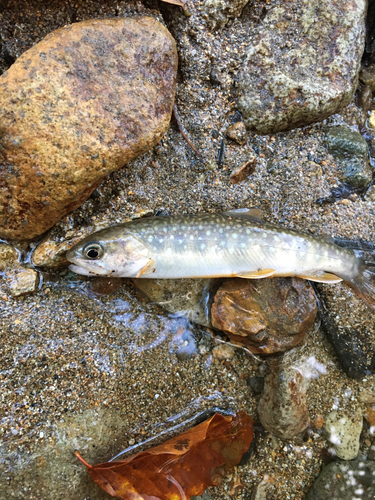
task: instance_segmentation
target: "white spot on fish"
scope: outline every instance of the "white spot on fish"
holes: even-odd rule
[[[206,234],[208,237],[211,233],[211,232],[209,229],[207,232],[206,230]]]
[[[232,236],[234,239],[237,239],[238,236],[237,233],[233,233]]]
[[[168,228],[166,227],[164,227],[163,230],[165,232],[167,232]]]
[[[193,240],[194,238],[194,236],[192,235],[190,235],[190,240]]]
[[[246,229],[246,234],[250,234],[250,229]]]
[[[219,233],[223,233],[223,229],[221,229],[223,228],[219,229]]]
[[[160,240],[159,238],[159,243],[163,243],[164,241],[164,240],[162,237]]]
[[[178,244],[182,244],[183,243],[183,239],[181,239],[177,241],[180,243]]]
[[[174,235],[170,235],[170,239],[173,240],[174,239]]]
[[[205,244],[201,244],[201,248],[200,246],[201,250],[203,250],[207,247],[206,246]]]
[[[241,243],[240,246],[241,248],[245,248],[246,247],[246,243]]]
[[[148,241],[151,242],[152,242],[153,238],[153,237],[151,234],[148,238]]]
[[[201,230],[203,229],[203,226],[201,225],[198,226],[200,231]]]

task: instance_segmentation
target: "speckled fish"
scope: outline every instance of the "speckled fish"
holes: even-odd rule
[[[238,277],[251,279],[284,276],[294,276],[325,283],[336,283],[344,280],[371,307],[375,309],[375,267],[356,256],[353,250],[341,248],[323,236],[313,236],[294,230],[262,222],[259,209],[239,209],[218,214],[188,215],[144,218],[104,229],[87,237],[67,252],[67,259],[74,264],[69,268],[77,274],[140,278],[169,278]]]

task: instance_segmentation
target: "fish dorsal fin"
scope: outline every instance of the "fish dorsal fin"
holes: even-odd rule
[[[233,209],[222,213],[222,215],[229,217],[240,218],[246,219],[258,222],[262,222],[262,212],[260,209],[256,208],[242,208],[238,209]]]
[[[154,272],[155,261],[151,258],[147,261],[147,262],[139,271],[136,277],[136,278],[140,278],[141,276],[149,274],[153,272]]]
[[[276,270],[272,269],[263,269],[263,270],[244,272],[236,275],[239,277],[249,279],[258,279],[270,277],[274,275]]]
[[[312,273],[305,274],[303,275],[301,274],[296,277],[298,277],[316,282],[326,283],[330,283],[332,284],[341,282],[343,279],[339,277],[334,274],[325,272],[314,272]]]

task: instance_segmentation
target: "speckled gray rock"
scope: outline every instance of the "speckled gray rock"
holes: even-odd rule
[[[241,13],[243,9],[249,2],[249,0],[204,0],[202,8],[203,15],[208,19],[209,25],[213,28],[218,28],[223,26],[227,23],[230,18],[238,17]]]
[[[328,439],[332,444],[335,452],[338,457],[344,460],[351,460],[357,457],[359,450],[359,440],[363,424],[362,409],[358,409],[351,415],[334,411],[328,414],[325,419],[324,425],[324,429]]]
[[[301,359],[300,352],[298,348],[285,354],[282,358],[274,359],[270,361],[270,374],[265,378],[264,392],[259,402],[258,409],[260,420],[265,429],[282,439],[290,439],[304,431],[307,427],[310,420],[307,406],[306,393],[309,383],[309,379],[312,378],[314,371],[322,369],[313,357],[306,359]]]
[[[353,500],[357,498],[361,500],[373,500],[375,497],[375,461],[370,461],[356,460],[349,463],[343,462],[333,462],[324,467],[316,480],[307,495],[306,500]]]
[[[364,20],[366,8],[366,0],[331,0],[324,2],[317,0],[290,0],[280,4],[269,10],[256,37],[252,41],[242,71],[239,76],[239,109],[243,115],[246,126],[261,133],[271,133],[309,124],[324,119],[348,104],[357,86],[359,67],[364,44]]]
[[[356,132],[345,126],[329,127],[326,132],[326,143],[329,151],[339,162],[343,171],[342,181],[355,187],[361,187],[366,185],[371,181],[373,170],[369,163],[368,146],[366,141],[360,133]]]

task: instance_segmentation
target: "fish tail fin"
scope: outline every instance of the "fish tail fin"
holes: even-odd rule
[[[359,267],[359,271],[357,275],[354,279],[346,281],[351,288],[355,291],[357,295],[361,297],[367,305],[373,309],[375,309],[375,264],[362,261]]]

